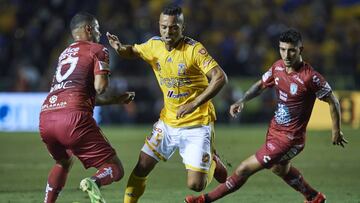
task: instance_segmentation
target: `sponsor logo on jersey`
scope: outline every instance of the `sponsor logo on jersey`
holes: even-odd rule
[[[191,82],[190,78],[164,78],[160,76],[160,77],[159,81],[160,85],[164,85],[168,88],[176,88],[186,86],[191,84]]]
[[[57,101],[57,97],[58,96],[54,95],[50,97],[49,100],[50,103],[53,104]]]
[[[279,98],[284,101],[287,101],[288,96],[287,93],[283,92],[280,90],[279,91]]]
[[[294,75],[293,78],[299,82],[299,83],[304,84],[303,80],[301,80],[301,79],[298,75]]]
[[[47,105],[49,104],[45,104],[41,107],[41,111],[42,110],[57,109],[66,107],[67,103],[68,102],[63,101],[61,102],[51,104]]]
[[[290,86],[290,91],[291,95],[295,95],[296,94],[298,89],[298,85],[295,83],[291,83]]]
[[[277,71],[284,71],[284,68],[279,66],[276,66],[275,69]]]
[[[189,94],[189,92],[182,93],[176,94],[175,95],[173,90],[169,90],[167,94],[168,99],[169,98],[173,98],[176,99],[188,96]]]
[[[171,63],[173,61],[171,57],[170,56],[167,60],[167,62]]]
[[[275,112],[275,121],[280,125],[285,125],[291,122],[291,117],[289,109],[285,104],[279,103],[278,102],[278,106],[276,111]]]
[[[64,50],[61,54],[59,58],[59,62],[60,61],[68,57],[75,57],[75,56],[78,52],[80,49],[80,47],[74,47],[76,48],[71,47],[68,47],[68,48]]]
[[[50,90],[50,93],[54,91],[56,91],[60,89],[66,89],[74,87],[75,86],[70,85],[72,84],[72,82],[70,79],[69,81],[65,81],[65,82],[58,83],[52,86]]]

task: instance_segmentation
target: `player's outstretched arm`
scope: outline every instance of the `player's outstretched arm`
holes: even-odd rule
[[[139,58],[140,56],[136,49],[131,45],[123,45],[119,40],[117,36],[109,33],[108,31],[106,34],[106,35],[108,39],[109,43],[116,51],[120,56],[124,58],[131,59]]]
[[[107,93],[100,95],[96,95],[95,104],[97,106],[107,105],[118,104],[127,104],[133,101],[135,97],[135,92],[126,92],[118,94],[114,93]]]
[[[244,107],[244,104],[248,101],[256,97],[261,94],[266,87],[263,86],[261,80],[259,80],[250,87],[246,92],[243,97],[236,102],[231,105],[230,108],[229,112],[232,117],[236,118],[239,112],[240,113]]]
[[[207,76],[209,80],[209,84],[207,88],[197,97],[191,102],[184,105],[180,106],[178,111],[177,112],[177,118],[181,118],[187,114],[191,113],[198,107],[214,97],[222,88],[227,82],[227,77],[224,71],[218,66],[217,66],[213,68],[205,75]]]
[[[343,147],[345,146],[343,145],[348,143],[348,142],[344,137],[342,132],[341,129],[341,118],[340,105],[338,100],[333,93],[332,93],[322,99],[329,104],[331,117],[332,123],[332,141],[333,145],[339,145]]]

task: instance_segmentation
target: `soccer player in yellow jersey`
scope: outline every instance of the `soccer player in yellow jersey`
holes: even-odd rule
[[[201,43],[183,35],[184,25],[184,19],[181,8],[177,6],[168,6],[161,12],[159,23],[161,37],[153,37],[143,44],[127,45],[121,44],[116,36],[109,33],[107,35],[110,44],[122,58],[141,58],[151,65],[163,93],[164,101],[164,106],[161,112],[159,121],[155,123],[151,136],[147,138],[140,154],[138,162],[129,178],[123,201],[129,203],[137,202],[140,196],[144,193],[147,177],[159,160],[168,160],[177,148],[187,169],[187,187],[195,191],[202,191],[214,176],[217,181],[225,183],[227,175],[226,169],[217,156],[213,148],[214,130],[213,124],[216,118],[214,107],[210,100],[216,95],[227,82],[227,76],[218,64],[208,53]]]

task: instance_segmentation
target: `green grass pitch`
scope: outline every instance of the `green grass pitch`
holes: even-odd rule
[[[308,131],[307,144],[303,152],[293,160],[293,165],[300,169],[306,179],[312,186],[326,194],[330,203],[360,203],[360,130],[345,128],[344,133],[350,142],[345,149],[333,146],[330,141],[330,131]],[[37,203],[43,201],[45,186],[48,172],[54,162],[48,154],[46,149],[37,133],[10,133],[0,132],[0,203]],[[124,189],[128,177],[135,164],[144,139],[151,131],[151,125],[144,126],[124,127],[104,127],[103,131],[117,151],[125,169],[125,177],[119,182],[102,188],[104,197],[109,203],[122,202]],[[186,194],[196,194],[186,188],[186,172],[177,152],[169,161],[160,163],[150,176],[145,193],[139,202],[148,203],[171,203],[182,202]],[[282,203],[303,202],[303,196],[296,192],[268,170],[264,170],[256,174],[238,191],[218,201],[225,203],[233,203],[237,202],[252,203],[266,202],[271,203]],[[229,169],[230,174],[239,163],[257,150],[263,144],[266,130],[266,126],[218,126],[216,128],[216,144],[218,152],[234,166]],[[81,179],[94,173],[95,169],[84,170],[80,162],[76,161],[68,178],[67,183],[58,200],[61,203],[71,203],[75,202],[84,203],[89,202],[86,195],[79,190],[78,186]],[[213,181],[206,190],[207,192],[216,186],[216,181]]]

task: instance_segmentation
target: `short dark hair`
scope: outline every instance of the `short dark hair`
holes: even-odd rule
[[[298,45],[298,44],[302,42],[302,38],[301,33],[294,29],[288,29],[280,34],[279,40],[280,42],[284,42]]]
[[[176,5],[169,5],[165,6],[162,12],[163,14],[168,15],[174,16],[178,16],[182,14],[182,10],[181,7],[180,7]]]
[[[72,31],[82,25],[85,24],[91,25],[96,19],[94,16],[86,12],[79,12],[73,17],[72,18],[70,22],[70,27],[71,31]]]

